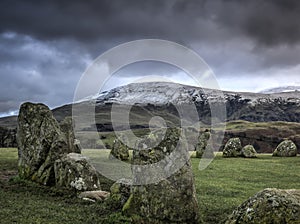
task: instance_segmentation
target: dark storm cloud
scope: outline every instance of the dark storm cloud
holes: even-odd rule
[[[214,37],[211,33],[206,33],[211,25],[202,21],[211,21],[218,25],[220,29],[235,31],[235,35],[250,35],[259,43],[269,45],[281,43],[297,43],[300,38],[300,28],[299,24],[300,16],[300,2],[296,0],[267,0],[263,1],[257,0],[216,0],[212,1],[202,0],[154,0],[148,1],[132,0],[128,1],[120,0],[90,0],[86,1],[76,0],[71,2],[61,0],[37,1],[31,0],[19,1],[3,0],[0,4],[0,31],[13,31],[34,36],[42,39],[75,38],[81,41],[89,41],[97,39],[116,38],[135,38],[155,37],[181,40],[187,42],[191,39]]]
[[[204,58],[220,78],[245,76],[258,77],[263,73],[269,77],[273,77],[273,72],[285,68],[292,68],[299,65],[300,51],[300,1],[296,0],[150,0],[76,0],[72,1],[60,0],[1,0],[0,5],[0,113],[16,110],[21,102],[29,100],[45,102],[51,106],[55,106],[71,101],[76,84],[86,67],[94,58],[112,47],[124,42],[143,38],[160,38],[178,42],[193,49]],[[135,67],[135,72],[122,75],[126,77],[137,76],[145,69],[151,69],[151,66]],[[162,67],[156,69],[157,74],[171,71]],[[286,71],[285,76],[290,75]]]

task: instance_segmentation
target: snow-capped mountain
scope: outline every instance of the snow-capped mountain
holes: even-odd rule
[[[285,91],[286,94],[275,94],[261,93],[239,92],[233,92],[209,89],[202,88],[184,85],[178,83],[158,82],[147,82],[143,83],[134,83],[112,89],[113,90],[102,92],[97,96],[93,96],[93,99],[97,99],[97,104],[108,103],[131,104],[135,103],[140,104],[149,104],[161,105],[169,103],[175,104],[190,103],[208,101],[208,100],[217,102],[220,100],[229,100],[232,98],[237,98],[240,100],[247,100],[251,104],[262,103],[260,102],[281,98],[290,101],[298,102],[299,96],[299,92],[289,91],[291,92]]]

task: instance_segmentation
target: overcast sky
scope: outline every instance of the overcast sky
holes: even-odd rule
[[[72,101],[76,86],[81,76],[87,67],[97,56],[113,47],[128,41],[147,38],[163,39],[173,41],[193,49],[207,62],[214,72],[221,88],[225,90],[242,91],[259,91],[263,89],[285,85],[300,85],[300,1],[296,0],[160,0],[77,0],[70,1],[62,0],[1,0],[0,5],[0,115],[14,113],[18,110],[20,103],[27,101],[42,102],[52,107],[58,106]],[[125,84],[144,75],[161,75],[169,77],[178,82],[187,82],[183,73],[171,67],[152,63],[144,63],[140,65],[133,65],[115,75],[105,88],[111,88],[117,85]]]

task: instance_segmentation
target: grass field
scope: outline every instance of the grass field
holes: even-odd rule
[[[198,200],[200,207],[201,218],[206,223],[223,223],[226,218],[232,211],[237,206],[246,199],[262,189],[270,187],[281,188],[300,188],[300,174],[299,170],[300,164],[300,157],[288,158],[273,157],[268,154],[260,154],[257,159],[231,158],[223,158],[219,152],[216,157],[210,165],[203,171],[198,170],[199,159],[195,158],[191,159],[192,163]],[[0,223],[91,223],[130,223],[130,219],[126,217],[122,216],[121,212],[111,207],[106,203],[90,203],[76,198],[75,192],[68,192],[51,188],[20,180],[16,177],[17,171],[17,149],[0,149]],[[100,151],[99,158],[108,156],[108,152]],[[108,189],[110,182],[103,179],[103,186]],[[92,155],[89,151],[83,152]]]

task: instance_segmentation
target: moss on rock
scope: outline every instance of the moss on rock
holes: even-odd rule
[[[225,224],[250,223],[270,224],[268,223],[278,224],[286,223],[293,224],[298,224],[300,220],[300,190],[290,190],[270,189],[270,188],[259,192],[240,205],[229,217]]]
[[[257,153],[255,149],[252,145],[247,145],[243,147],[241,152],[242,156],[242,157],[249,158],[254,158],[258,157],[256,155]]]
[[[193,176],[187,148],[181,147],[177,148],[178,141],[181,133],[179,129],[167,129],[164,136],[164,131],[158,131],[153,134],[156,136],[151,136],[138,144],[139,147],[134,151],[133,161],[134,165],[145,165],[150,167],[164,159],[169,162],[162,165],[160,173],[151,173],[151,169],[143,170],[148,173],[145,174],[140,166],[133,168],[133,185],[131,191],[131,195],[123,207],[123,213],[132,217],[135,223],[199,223],[199,211],[194,184]],[[176,162],[184,164],[178,170],[170,175],[166,178],[162,178],[159,182],[141,185],[135,185],[140,182],[140,178],[146,179],[155,176],[164,177],[172,170],[172,166],[176,166]],[[173,160],[169,157],[175,150],[179,150],[179,157]],[[153,146],[156,140],[162,138],[164,139],[158,145],[153,148],[146,147],[149,145]]]
[[[297,155],[297,147],[293,141],[289,140],[285,140],[278,145],[273,153],[273,156],[286,157],[292,157]]]
[[[223,153],[223,157],[238,157],[242,155],[242,147],[241,142],[239,138],[233,138],[229,139],[224,148]]]

